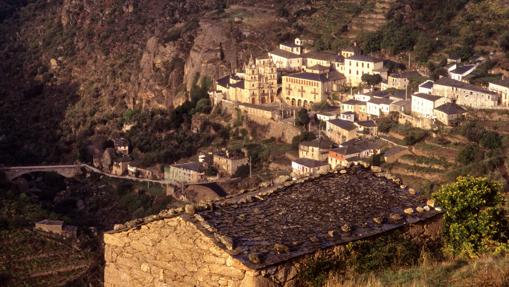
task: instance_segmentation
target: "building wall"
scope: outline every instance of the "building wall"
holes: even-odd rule
[[[245,103],[258,104],[273,103],[277,96],[277,74],[276,67],[270,59],[258,59],[254,62],[250,61],[246,68],[243,96],[241,102]]]
[[[338,144],[340,144],[349,140],[353,139],[357,137],[356,130],[349,131],[347,130],[342,129],[334,125],[327,122],[326,131],[327,136],[334,142]]]
[[[63,232],[63,227],[62,225],[50,224],[46,224],[36,223],[35,225],[35,229],[38,230],[40,230],[46,232],[58,234],[62,234]]]
[[[438,110],[435,110],[434,113],[435,116],[438,121],[446,125],[450,125],[462,117],[462,115],[460,114],[449,115],[445,113]]]
[[[117,233],[104,233],[104,251],[105,257],[104,286],[108,287],[141,286],[145,287],[154,286],[241,286],[242,282],[246,276],[246,271],[242,264],[214,244],[212,240],[204,235],[192,224],[179,217],[169,218],[143,225],[139,228]]]
[[[328,149],[321,149],[317,147],[310,146],[306,146],[301,144],[300,146],[299,144],[299,158],[306,158],[321,161],[326,161],[328,156]]]
[[[388,88],[402,89],[406,89],[408,84],[409,84],[409,80],[405,78],[398,78],[389,76],[388,79]]]
[[[240,167],[248,164],[249,160],[248,158],[229,158],[214,154],[213,159],[213,165],[220,170],[225,172],[229,175],[234,175],[238,169]]]
[[[296,162],[292,162],[292,170],[295,175],[299,176],[316,175],[318,174],[327,172],[330,168],[328,164],[318,167],[309,167],[299,164]]]
[[[295,71],[301,69],[303,65],[303,59],[301,58],[287,58],[279,56],[275,54],[269,53],[269,55],[275,64],[278,69],[289,70]]]
[[[197,183],[201,182],[204,176],[203,173],[201,173],[194,171],[177,167],[173,166],[168,166],[170,167],[165,168],[165,180],[176,181],[174,182],[193,183]]]
[[[383,62],[367,62],[354,60],[346,58],[345,63],[344,73],[347,80],[352,86],[358,86],[362,81],[362,74],[378,74],[375,70],[383,70]]]
[[[488,89],[491,91],[496,93],[500,95],[500,105],[505,106],[509,106],[509,87],[507,87],[499,85],[493,83],[489,83],[489,85]]]
[[[412,98],[411,105],[411,109],[412,113],[422,117],[428,117],[428,118],[433,116],[433,111],[435,107],[435,102],[419,97],[413,96]]]
[[[433,87],[433,93],[440,96],[455,100],[458,105],[466,106],[474,108],[492,107],[497,106],[498,102],[498,95],[497,95],[464,89],[454,87],[439,85],[435,83]]]
[[[289,76],[283,76],[282,83],[282,91],[283,97],[287,103],[293,106],[306,107],[311,107],[314,103],[318,103],[326,100],[327,97],[326,92],[330,91],[329,82],[324,82],[307,80],[296,78]]]

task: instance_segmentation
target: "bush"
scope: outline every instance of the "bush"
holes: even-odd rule
[[[502,145],[502,137],[496,132],[492,131],[488,131],[483,134],[483,135],[480,140],[480,144],[484,147],[490,149],[496,149],[501,147]]]
[[[444,219],[444,234],[446,251],[450,254],[471,257],[475,257],[483,253],[492,252],[498,252],[508,248],[508,236],[507,231],[508,225],[502,210],[503,198],[501,194],[502,185],[498,183],[492,182],[483,177],[459,177],[455,182],[441,187],[439,191],[434,194],[438,204],[442,206],[445,210]]]
[[[506,33],[502,34],[499,40],[500,45],[501,49],[505,52],[509,52],[509,32],[504,32]]]
[[[387,133],[398,123],[391,118],[382,118],[378,123],[378,131],[379,131],[383,133]]]
[[[456,159],[458,163],[465,165],[471,164],[472,163],[477,160],[482,160],[483,157],[483,153],[480,149],[476,144],[470,144],[466,146],[458,153],[458,154]]]
[[[296,124],[299,126],[305,126],[310,123],[310,118],[306,109],[300,109],[297,114],[296,117]]]
[[[294,149],[298,149],[300,143],[306,141],[310,141],[316,139],[316,137],[314,133],[310,132],[304,132],[299,135],[292,138],[292,146]]]
[[[405,144],[408,145],[413,145],[423,140],[427,137],[428,133],[426,131],[417,129],[415,129],[410,131],[405,135],[404,140]]]

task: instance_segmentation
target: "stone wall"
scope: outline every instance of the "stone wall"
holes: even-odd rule
[[[236,286],[242,287],[259,286],[271,286],[269,285],[261,285],[266,279],[260,277],[253,271],[247,271],[243,265],[216,245],[213,240],[205,236],[191,223],[179,216],[172,218],[159,220],[125,231],[104,234],[105,256],[104,287],[142,286],[146,287],[153,286]]]

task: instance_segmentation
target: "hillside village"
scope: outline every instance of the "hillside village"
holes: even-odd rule
[[[497,37],[496,50],[487,47],[497,28],[468,16],[487,11],[454,12],[459,16],[431,34],[425,15],[431,4],[392,0],[263,2],[255,5],[247,1],[154,1],[148,16],[161,9],[157,24],[141,19],[134,29],[100,31],[88,52],[101,54],[93,61],[80,54],[80,61],[68,66],[79,45],[74,35],[98,33],[92,29],[81,31],[76,27],[98,20],[96,30],[112,25],[130,26],[144,5],[129,1],[116,3],[100,15],[78,16],[81,10],[95,11],[93,4],[51,3],[49,11],[63,14],[50,31],[52,53],[38,55],[50,66],[33,64],[35,81],[22,91],[22,100],[47,101],[42,95],[74,94],[56,105],[58,126],[47,138],[56,142],[51,148],[30,139],[43,131],[24,137],[25,128],[13,133],[0,130],[0,146],[7,148],[0,166],[0,228],[0,285],[15,286],[238,286],[242,287],[353,286],[505,286],[509,280],[509,237],[508,233],[509,173],[509,31]],[[106,34],[122,34],[133,47],[123,48],[119,62],[104,60],[117,53],[100,44],[112,40]],[[443,4],[445,13],[433,11],[429,17],[441,25],[450,10],[462,10],[468,1]],[[494,30],[477,42],[465,35],[476,25]],[[45,5],[43,1],[27,6],[23,19]],[[6,111],[20,103],[15,92],[3,106]],[[77,67],[89,65],[93,71],[108,65],[107,77]],[[49,43],[38,41],[22,53],[31,54]],[[449,37],[449,31],[470,21],[475,23]],[[1,123],[20,123],[7,112]],[[34,114],[29,122],[42,120],[49,111]],[[18,8],[0,9],[0,20]],[[5,47],[5,56],[25,46]],[[84,80],[75,86],[72,77]],[[155,33],[145,31],[146,27],[155,27]],[[141,39],[131,40],[128,31]],[[17,31],[8,37],[21,38]]]

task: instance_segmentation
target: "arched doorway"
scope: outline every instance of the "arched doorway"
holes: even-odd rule
[[[304,100],[303,105],[303,107],[308,108],[308,104],[307,100]]]
[[[302,105],[302,100],[300,99],[298,99],[297,104],[298,107],[301,107]]]
[[[294,98],[292,98],[291,101],[291,105],[294,106],[296,105],[296,102]]]

